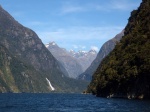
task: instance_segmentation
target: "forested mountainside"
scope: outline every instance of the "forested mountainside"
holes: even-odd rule
[[[131,16],[125,29],[125,34],[121,40],[116,46],[114,50],[105,58],[99,66],[95,73],[91,82],[88,88],[87,92],[91,92],[96,95],[98,96],[102,96],[106,97],[107,96],[118,97],[139,98],[150,98],[150,45],[150,0],[142,0],[142,2],[139,8],[138,9],[131,12]]]
[[[87,84],[84,82],[72,79],[66,77],[61,70],[57,60],[56,60],[41,41],[34,31],[30,30],[30,29],[23,26],[19,23],[7,12],[0,6],[0,92],[51,92],[52,88],[50,86],[50,82],[55,89],[55,91],[68,92],[77,92],[82,91],[84,87],[85,88]]]
[[[97,55],[97,56],[91,64],[86,70],[86,71],[79,75],[78,78],[78,79],[90,81],[92,80],[92,76],[98,67],[102,60],[104,58],[113,50],[117,42],[119,42],[122,37],[124,34],[124,29],[122,32],[118,34],[113,38],[103,44],[98,54]]]

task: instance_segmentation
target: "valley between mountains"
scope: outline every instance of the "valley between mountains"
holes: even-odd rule
[[[150,0],[142,0],[142,2],[137,10],[133,10],[129,18],[128,23],[125,28],[109,40],[104,43],[98,52],[93,49],[88,51],[80,50],[78,52],[71,50],[69,51],[64,48],[62,48],[55,42],[51,42],[45,45],[42,42],[39,36],[31,29],[24,26],[17,21],[6,11],[0,5],[0,92],[3,93],[49,93],[53,92],[60,93],[82,93],[84,90],[84,93],[89,93],[95,95],[99,97],[108,97],[106,98],[114,97],[134,99],[150,99]]]
[[[1,7],[0,8],[0,40],[1,38],[0,45],[0,64],[0,91],[3,92],[34,92],[32,93],[41,92],[83,92],[86,88],[90,81],[93,74],[90,73],[90,80],[86,79],[85,77],[89,77],[88,75],[81,76],[82,73],[86,71],[96,57],[100,57],[99,56],[100,52],[97,56],[97,52],[93,49],[88,51],[84,51],[80,50],[81,51],[76,52],[72,50],[68,51],[65,49],[60,47],[54,42],[49,43],[44,45],[35,32],[30,29],[25,27],[19,23],[6,11]],[[120,39],[123,34],[121,33],[120,35],[109,41],[109,44],[103,44],[107,47],[100,49],[103,51],[108,53],[102,55],[107,55],[113,48],[116,42]],[[98,65],[100,63],[96,61]],[[95,71],[93,68],[93,72]],[[105,56],[101,57],[104,58]]]

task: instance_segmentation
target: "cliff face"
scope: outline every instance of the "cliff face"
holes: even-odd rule
[[[132,11],[131,16],[127,25],[125,29],[125,34],[123,38],[121,39],[120,43],[117,44],[115,48],[102,62],[99,66],[94,75],[92,81],[89,86],[87,91],[97,95],[98,96],[114,96],[119,97],[117,96],[132,98],[150,98],[150,51],[149,53],[150,45],[150,1],[148,0],[143,0],[140,6],[137,10]]]
[[[73,80],[66,77],[65,76],[61,70],[61,68],[56,60],[43,44],[39,38],[36,34],[36,33],[20,24],[10,15],[1,7],[0,8],[0,49],[0,65],[1,63],[0,72],[0,91],[3,92],[9,92],[7,91],[16,92],[50,92],[51,90],[49,83],[46,79],[48,79],[54,87],[56,91],[73,91],[73,92],[82,90],[84,85],[86,83],[79,82],[79,83],[83,85],[82,87],[77,87],[79,86],[72,83],[77,82],[77,80]],[[76,90],[74,89],[72,88],[76,88]]]
[[[113,50],[117,42],[119,42],[123,35],[124,35],[124,31],[122,31],[122,32],[118,34],[112,39],[111,39],[108,41],[104,43],[99,52],[97,55],[97,56],[93,62],[91,64],[86,70],[85,72],[78,76],[78,80],[79,79],[90,81],[92,80],[92,76],[98,67],[102,60],[104,58]]]

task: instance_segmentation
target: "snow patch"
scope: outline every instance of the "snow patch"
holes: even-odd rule
[[[83,51],[82,50],[78,51],[78,53],[87,53],[87,51]]]
[[[56,43],[54,42],[52,42],[52,45],[56,45]]]
[[[44,45],[46,46],[47,49],[49,46],[49,44]]]
[[[91,49],[97,52],[99,51],[99,48],[96,46],[91,46]]]
[[[55,89],[51,84],[51,82],[46,78],[47,81],[52,91],[56,90]]]

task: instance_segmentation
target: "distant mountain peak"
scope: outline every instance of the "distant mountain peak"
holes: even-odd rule
[[[58,45],[54,42],[55,41],[48,43],[51,45]]]
[[[87,53],[87,51],[80,50],[77,52],[82,53]]]
[[[92,49],[87,53],[96,54],[97,54],[97,51],[93,49]]]
[[[69,52],[75,52],[75,51],[71,49]]]
[[[56,46],[58,47],[58,45],[53,41],[51,42],[50,42],[45,45],[46,47],[47,48],[51,46],[55,47],[53,46],[57,47]]]
[[[72,49],[70,50],[69,51],[63,48],[61,48],[54,42],[50,42],[50,43],[45,45],[53,55],[66,69],[69,75],[69,77],[76,78],[77,76],[85,71],[85,69],[87,69],[95,58],[96,58],[97,54],[98,53],[94,50],[87,51],[83,50],[76,51]]]

